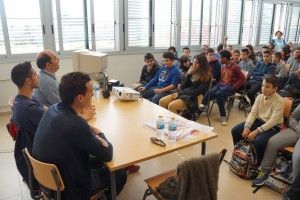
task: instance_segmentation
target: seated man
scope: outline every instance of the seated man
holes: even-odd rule
[[[189,61],[191,58],[191,52],[189,47],[183,47],[182,51],[183,53],[181,54],[185,56],[188,57]]]
[[[284,147],[295,146],[295,145],[299,139],[300,135],[300,122],[299,124],[300,116],[300,105],[297,106],[297,107],[291,115],[289,119],[289,128],[286,129],[278,134],[275,135],[270,138],[267,144],[266,150],[264,154],[263,159],[261,163],[261,167],[259,175],[253,180],[253,184],[256,185],[263,185],[266,181],[271,171],[277,155],[278,151]],[[300,166],[297,167],[300,168]]]
[[[247,118],[246,122],[241,123],[234,127],[231,131],[234,145],[239,141],[244,138],[251,140],[257,152],[258,165],[261,161],[269,138],[278,133],[280,129],[279,125],[283,123],[284,99],[276,93],[278,86],[278,78],[273,75],[266,75],[263,79],[262,87],[261,88],[262,94],[258,95],[252,108]]]
[[[290,75],[290,76],[285,84],[284,89],[280,91],[280,95],[284,97],[291,97],[295,99],[299,99],[300,97],[300,69],[297,70],[297,71]]]
[[[239,67],[234,63],[230,61],[231,55],[229,51],[225,50],[224,50],[220,52],[221,59],[220,57],[220,61],[222,65],[223,64],[221,71],[221,81],[208,92],[207,93],[202,103],[204,104],[206,110],[209,102],[211,100],[215,98],[218,106],[221,118],[221,124],[225,126],[226,124],[227,126],[227,121],[225,107],[225,102],[227,97],[232,95],[244,84],[245,80],[245,78]]]
[[[142,97],[151,100],[154,104],[159,104],[159,100],[163,97],[170,94],[172,90],[176,88],[180,81],[180,76],[181,76],[180,72],[178,68],[174,63],[174,54],[171,52],[166,52],[163,54],[163,58],[164,66],[160,68],[159,72],[154,76],[154,78],[143,87],[139,88],[139,91],[142,92]]]
[[[289,64],[290,65],[290,69],[289,74],[291,74],[297,71],[300,67],[300,46],[298,46],[294,49],[293,56],[291,57],[287,60],[287,64]]]
[[[26,147],[31,151],[33,142],[37,128],[41,118],[44,113],[44,109],[43,105],[38,102],[32,95],[33,89],[38,87],[39,81],[38,75],[32,67],[30,62],[25,62],[15,66],[11,72],[11,78],[14,83],[18,88],[18,95],[15,97],[12,108],[13,114],[12,119],[16,124],[19,130],[16,139],[15,147],[14,151],[14,155],[16,162],[17,168],[24,180],[28,184],[29,179],[28,170],[25,160],[21,151]]]
[[[208,62],[208,63],[211,69],[212,78],[214,79],[213,82],[213,86],[215,86],[218,82],[219,84],[219,82],[221,78],[221,65],[219,61],[215,58],[215,53],[213,49],[211,48],[210,47],[207,51],[207,57],[206,55]]]
[[[298,140],[295,146],[295,149],[294,149],[292,161],[293,165],[293,181],[290,190],[283,194],[282,199],[283,200],[299,200],[300,192],[300,140]],[[298,136],[299,138],[299,133]]]
[[[85,120],[78,116],[85,108],[90,106],[93,93],[93,88],[89,76],[80,72],[73,72],[63,76],[59,87],[59,91],[61,102],[50,107],[41,120],[35,135],[32,152],[34,157],[41,161],[55,164],[58,168],[64,181],[65,189],[62,193],[62,199],[89,199],[92,193],[99,188],[109,188],[110,184],[109,171],[106,167],[100,165],[99,168],[91,169],[89,158],[90,155],[95,157],[99,161],[103,163],[111,160],[113,151],[112,146],[103,133],[96,128],[89,126]],[[127,180],[127,174],[125,170],[121,169],[116,171],[116,188],[119,194]],[[109,191],[106,195],[110,195]]]
[[[238,66],[240,62],[240,50],[234,50],[232,53],[232,61],[236,63]]]
[[[272,60],[275,66],[276,72],[276,76],[278,77],[279,81],[279,89],[281,89],[283,88],[285,84],[288,79],[289,71],[289,65],[285,63],[282,59],[282,55],[281,53],[277,51],[278,52],[274,52],[272,56]]]
[[[188,57],[184,55],[180,57],[179,60],[180,64],[179,62],[179,68],[181,72],[182,75],[185,75],[191,66],[192,64],[189,58],[190,57]]]
[[[266,74],[275,74],[275,67],[273,63],[271,61],[271,52],[266,50],[266,51],[263,52],[263,60],[258,62],[257,64],[249,75],[248,75],[250,79],[247,83],[246,85],[247,95],[249,97],[251,106],[254,104],[255,98],[258,92],[260,91],[262,83],[263,77]]]
[[[38,88],[34,90],[34,92],[33,96],[35,96],[39,102],[46,106],[49,106],[53,104],[57,103],[61,100],[60,99],[58,91],[59,84],[54,74],[58,71],[59,67],[59,59],[53,51],[47,50],[40,52],[37,56],[36,62],[38,67],[40,70],[39,77],[40,75],[40,83]]]
[[[149,82],[155,75],[159,70],[160,67],[156,62],[153,55],[150,53],[146,53],[144,57],[145,64],[142,69],[141,76],[140,74],[140,79],[139,83],[140,83],[139,87],[143,86]],[[136,89],[138,89],[137,87]]]
[[[243,73],[244,72],[246,73],[244,74],[246,78],[247,81],[248,79],[248,74],[250,75],[254,68],[254,66],[253,62],[250,58],[249,59],[250,53],[249,49],[245,48],[244,47],[241,51],[241,60],[238,65],[239,65],[239,66]]]

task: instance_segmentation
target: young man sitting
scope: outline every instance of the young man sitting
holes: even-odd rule
[[[279,150],[285,147],[294,146],[298,142],[300,146],[299,138],[300,136],[300,122],[299,124],[300,116],[300,106],[299,104],[295,110],[294,110],[289,119],[289,128],[286,129],[270,138],[267,144],[266,150],[264,154],[263,159],[261,163],[261,168],[259,173],[257,177],[253,180],[253,184],[258,186],[263,185],[266,181],[271,171],[276,158],[277,154]],[[298,165],[297,169],[295,172],[299,171],[300,167],[299,165]],[[296,164],[300,162],[299,161],[297,162],[293,164]]]
[[[59,93],[61,102],[50,107],[41,120],[35,135],[32,152],[34,157],[41,161],[55,164],[58,168],[64,181],[65,188],[62,192],[62,199],[89,199],[94,192],[100,188],[109,188],[110,184],[109,171],[106,167],[101,165],[100,163],[109,162],[112,158],[113,151],[111,143],[107,140],[104,134],[98,129],[88,125],[84,119],[78,116],[85,108],[90,106],[93,93],[93,87],[89,76],[80,72],[73,72],[63,76],[59,88]],[[121,169],[116,171],[115,177],[116,179],[116,190],[118,194],[121,191],[127,179],[127,174],[125,170]],[[98,168],[92,169],[90,163],[90,155],[95,157],[99,162]],[[110,200],[110,192],[105,193]]]
[[[232,53],[232,61],[236,63],[238,65],[240,62],[240,51],[238,50],[234,50]]]
[[[264,51],[263,56],[263,60],[258,62],[256,66],[254,67],[253,71],[249,74],[250,80],[247,82],[246,87],[248,98],[249,96],[251,106],[254,104],[255,98],[258,92],[260,91],[262,83],[263,77],[266,74],[275,74],[275,67],[271,61],[271,52],[269,51]]]
[[[154,76],[154,78],[143,87],[139,88],[139,90],[142,94],[143,98],[145,98],[151,100],[154,104],[159,104],[159,100],[163,97],[171,93],[171,90],[176,89],[178,84],[179,84],[181,75],[179,70],[177,66],[174,64],[174,60],[175,56],[172,52],[166,52],[163,54],[163,58],[164,66],[160,68],[159,72]]]
[[[209,102],[211,100],[215,98],[218,106],[221,118],[221,124],[225,126],[226,124],[227,126],[227,121],[225,107],[225,102],[227,97],[232,95],[244,84],[245,80],[245,78],[240,69],[235,63],[231,62],[231,55],[229,51],[225,50],[224,50],[220,52],[221,59],[220,57],[220,61],[222,65],[223,64],[221,71],[221,81],[209,91],[207,93],[204,98],[203,103],[206,109]]]
[[[250,53],[249,49],[245,48],[244,47],[241,51],[241,60],[238,65],[239,65],[240,69],[246,74],[244,74],[247,80],[248,78],[248,74],[251,74],[252,70],[253,72],[254,66],[253,62],[250,58],[249,60]]]
[[[188,47],[183,47],[182,52],[184,53],[182,55],[186,56],[190,59],[188,60],[191,60],[191,56],[190,53],[191,55],[190,48]]]
[[[213,86],[215,86],[218,82],[219,84],[219,82],[221,78],[221,65],[219,61],[215,58],[215,53],[213,49],[211,48],[210,47],[207,51],[207,56],[206,56],[210,67],[211,69],[212,78],[214,79],[213,82]]]
[[[180,65],[179,63],[179,68],[181,72],[182,75],[185,75],[187,71],[188,71],[192,64],[188,56],[184,55],[179,58]]]
[[[241,123],[234,127],[231,131],[234,145],[243,138],[251,140],[256,150],[258,163],[260,163],[264,153],[269,138],[278,133],[280,129],[279,125],[283,123],[284,99],[277,94],[276,92],[278,88],[278,78],[273,75],[266,75],[263,79],[261,90],[262,94],[258,95],[252,108],[247,118],[246,122]]]

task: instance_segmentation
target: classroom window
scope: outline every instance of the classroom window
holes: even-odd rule
[[[274,4],[267,3],[263,3],[262,18],[260,36],[260,44],[265,44],[269,42],[270,42],[271,36],[272,24],[273,18]]]
[[[240,28],[241,22],[242,4],[242,0],[229,0],[228,8],[227,30],[226,28],[228,39],[228,44],[239,44]]]
[[[296,41],[297,36],[297,32],[299,28],[299,21],[300,7],[293,7],[292,12],[290,25],[289,30],[289,35],[288,40],[294,42]]]
[[[29,0],[25,1],[13,0],[4,0],[4,4],[6,15],[7,28],[9,37],[9,41],[11,54],[16,54],[35,53],[39,51],[43,50],[44,46],[43,45],[43,37],[40,12],[39,0]]]

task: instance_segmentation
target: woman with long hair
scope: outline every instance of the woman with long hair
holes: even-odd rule
[[[159,105],[175,113],[179,111],[183,111],[187,110],[193,113],[197,110],[198,106],[198,97],[200,94],[204,95],[208,90],[211,80],[211,70],[208,64],[207,58],[202,54],[194,56],[193,61],[193,65],[189,69],[182,79],[180,88],[178,92],[169,95],[165,97],[160,100]]]

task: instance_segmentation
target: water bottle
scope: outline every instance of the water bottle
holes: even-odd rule
[[[163,139],[164,137],[164,132],[165,124],[163,118],[163,116],[159,116],[159,117],[156,122],[156,137],[159,139]]]
[[[96,81],[94,81],[93,84],[93,88],[94,96],[95,98],[99,98],[100,96],[100,87],[98,82]]]
[[[168,134],[168,138],[169,142],[176,142],[177,130],[177,125],[175,119],[175,117],[172,117],[170,122],[169,123],[168,130],[169,128]]]

